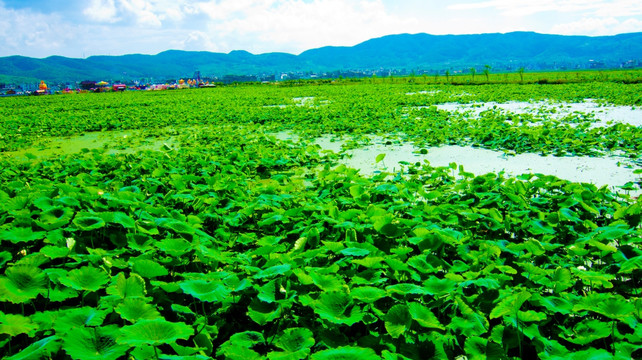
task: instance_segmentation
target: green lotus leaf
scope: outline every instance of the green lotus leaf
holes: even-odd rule
[[[537,299],[541,305],[545,307],[549,311],[553,313],[558,312],[564,315],[571,313],[573,309],[573,304],[566,300],[562,298],[550,296],[545,297],[540,297]]]
[[[525,301],[531,297],[530,293],[526,291],[523,291],[518,293],[509,295],[501,300],[491,312],[489,317],[492,319],[504,316],[505,315],[515,315],[519,310]]]
[[[38,324],[33,323],[29,317],[25,317],[21,315],[15,314],[5,314],[0,311],[0,334],[6,334],[12,337],[21,334],[30,334],[38,329]]]
[[[54,322],[59,318],[60,312],[56,310],[51,311],[43,311],[37,312],[30,316],[31,321],[38,325],[38,330],[42,331],[53,330]]]
[[[160,233],[155,222],[151,221],[143,220],[139,220],[137,221],[136,222],[136,231],[147,235],[157,235]]]
[[[474,336],[480,336],[487,331],[488,322],[485,318],[477,314],[474,313],[464,317],[453,317],[449,325],[448,326],[449,330],[455,331],[460,333],[467,337]]]
[[[328,275],[322,274],[312,271],[309,275],[312,280],[314,284],[322,290],[327,292],[332,291],[341,291],[346,285],[344,280],[338,276],[332,274]]]
[[[486,352],[488,340],[477,336],[473,336],[466,339],[464,346],[464,350],[467,356],[471,359],[486,359]]]
[[[47,337],[33,343],[14,355],[9,357],[3,358],[5,360],[36,360],[51,356],[53,354],[57,353],[61,346],[58,335],[53,335],[48,337]]]
[[[51,259],[54,259],[63,258],[67,257],[70,252],[70,249],[66,247],[50,246],[46,246],[40,249],[40,253],[46,256]]]
[[[12,255],[10,252],[6,251],[0,251],[0,267],[4,267],[6,263],[12,259]]]
[[[284,264],[280,265],[276,265],[260,271],[256,274],[253,277],[257,279],[261,279],[266,278],[282,275],[290,271],[292,266],[289,264]]]
[[[415,295],[424,295],[428,294],[428,291],[422,287],[415,284],[407,283],[401,283],[399,284],[391,285],[386,287],[386,291],[390,294],[397,294],[406,295],[410,294]]]
[[[101,326],[108,313],[109,312],[90,307],[81,307],[83,308],[64,310],[59,312],[58,317],[54,323],[54,327],[58,335],[62,335],[72,329],[85,326]]]
[[[559,293],[571,287],[574,283],[570,270],[563,268],[557,268],[550,277],[553,283],[553,288],[555,293]]]
[[[78,292],[75,290],[61,285],[57,285],[49,289],[48,294],[48,299],[53,302],[61,302],[78,296]]]
[[[29,265],[15,265],[8,268],[5,272],[6,277],[0,277],[0,300],[15,303],[25,303],[35,298],[40,294],[46,292],[46,276],[39,268]]]
[[[48,197],[44,196],[33,200],[32,204],[41,210],[45,211],[55,206],[52,199]]]
[[[96,216],[78,216],[73,219],[73,224],[77,226],[79,230],[85,231],[89,231],[98,229],[102,228],[106,226],[106,222],[100,217]]]
[[[15,244],[22,242],[30,242],[43,239],[46,235],[46,232],[42,231],[38,231],[34,232],[30,227],[14,227],[8,230],[4,230],[0,232],[0,240],[5,241],[9,241]]]
[[[163,344],[172,343],[180,339],[186,340],[195,333],[193,328],[183,323],[169,322],[163,319],[154,319],[152,320],[142,320],[132,325],[121,327],[121,335],[117,338],[117,343],[131,345],[131,346],[148,345],[156,346]]]
[[[430,328],[439,329],[444,330],[445,329],[431,310],[424,306],[416,302],[408,303],[408,309],[411,316],[418,323],[423,327]]]
[[[164,267],[156,262],[156,261],[144,259],[137,259],[132,261],[132,272],[136,273],[144,278],[153,278],[161,276],[165,276],[169,274],[168,270]]]
[[[418,255],[412,257],[407,261],[408,265],[423,273],[428,274],[436,272],[437,270],[431,265],[426,261],[426,256],[424,255]]]
[[[56,206],[42,212],[39,217],[35,222],[38,226],[48,231],[56,229],[68,224],[72,219],[74,214],[74,210],[66,207]]]
[[[455,290],[457,284],[455,281],[448,279],[440,279],[436,277],[432,276],[428,280],[424,281],[423,286],[424,284],[424,290],[429,294],[435,296],[439,296],[448,294]]]
[[[63,205],[67,207],[79,207],[81,202],[77,199],[73,197],[69,196],[62,196],[64,197],[57,198],[52,201],[56,203]]]
[[[556,230],[544,222],[540,220],[532,220],[528,223],[527,223],[525,227],[534,235],[553,234],[555,234]]]
[[[173,304],[172,303],[171,308],[174,312],[191,315],[197,315],[188,307],[183,305],[177,304]]]
[[[89,266],[79,268],[69,271],[66,277],[61,277],[59,280],[60,283],[76,290],[81,290],[96,291],[102,288],[109,280],[107,273],[97,268]]]
[[[351,289],[350,295],[355,299],[359,300],[366,303],[372,303],[378,300],[387,296],[389,294],[385,290],[374,287],[366,286],[362,286],[364,287],[359,287]]]
[[[226,359],[233,360],[258,360],[265,359],[260,354],[253,350],[239,345],[233,344],[233,345],[222,347],[217,351],[217,355],[222,356]]]
[[[319,297],[312,305],[315,312],[322,318],[336,324],[345,324],[350,326],[363,318],[363,314],[359,311],[358,307],[354,307],[350,310],[352,304],[352,297],[346,293],[341,291],[335,291],[333,292],[323,292]],[[348,310],[350,311],[348,315]]]
[[[304,349],[294,352],[276,351],[272,351],[267,354],[267,360],[300,360],[308,358],[311,350],[309,349]]]
[[[155,221],[157,226],[162,227],[173,230],[175,232],[181,234],[195,234],[196,229],[184,222],[178,220],[167,218],[160,218]]]
[[[366,256],[370,254],[370,251],[366,249],[360,248],[351,247],[341,250],[339,253],[345,256],[352,256],[361,257]]]
[[[315,353],[311,356],[311,360],[382,360],[372,349],[368,348],[357,347],[351,346],[343,346],[339,347],[325,350]]]
[[[122,226],[126,229],[131,229],[135,228],[136,224],[132,218],[126,214],[122,212],[113,212],[111,213],[105,213],[101,214],[102,218],[109,223],[113,223],[118,224]]]
[[[238,345],[245,347],[253,347],[254,345],[261,344],[265,342],[263,335],[259,332],[253,331],[243,331],[245,332],[240,332],[232,335],[229,340],[225,342],[222,346],[229,345],[233,344]]]
[[[282,334],[278,336],[277,340],[275,342],[275,346],[287,352],[296,352],[301,350],[305,350],[311,348],[315,343],[312,331],[306,328],[290,328],[285,330]]]
[[[183,292],[192,296],[202,301],[211,302],[221,302],[228,298],[232,291],[225,286],[225,285],[219,282],[198,279],[194,280],[191,280],[180,282],[179,285]]]
[[[120,272],[115,279],[115,282],[110,285],[106,290],[107,294],[119,296],[122,299],[134,297],[144,297],[146,294],[145,281],[142,277],[138,275],[133,273],[127,278],[124,273]]]
[[[277,303],[269,303],[258,300],[255,300],[250,303],[247,314],[253,321],[262,326],[279,318],[282,314],[282,310],[281,306]]]
[[[617,272],[624,274],[630,274],[634,271],[641,269],[642,269],[642,256],[638,256],[629,259],[625,261],[620,265],[620,270]]]
[[[158,359],[161,360],[209,360],[213,359],[209,356],[200,355],[196,354],[188,355],[177,355],[159,354]]]
[[[117,325],[112,325],[108,326],[95,328],[79,327],[73,329],[64,337],[63,344],[63,348],[70,357],[75,360],[116,360],[123,356],[129,348],[128,345],[116,343],[116,340],[119,334],[119,329]]]
[[[134,323],[140,320],[150,320],[160,318],[161,316],[154,305],[150,304],[143,298],[133,298],[129,297],[124,299],[122,303],[115,308],[115,312],[119,314],[124,319]]]
[[[269,303],[275,302],[276,300],[277,289],[278,285],[276,280],[273,280],[259,287],[258,290],[257,298],[262,301]]]
[[[170,255],[175,257],[179,257],[192,250],[192,244],[186,240],[181,238],[166,238],[157,244],[158,249]]]
[[[397,338],[403,334],[406,330],[410,328],[412,322],[412,318],[407,306],[399,304],[392,307],[386,314],[384,323],[386,330],[393,338]]]
[[[625,299],[621,296],[616,295],[603,300],[595,307],[590,310],[615,320],[622,320],[629,317],[632,317],[636,311],[635,305]]]
[[[548,317],[545,313],[533,311],[534,310],[530,310],[526,311],[519,311],[517,315],[519,320],[519,321],[526,322],[537,322],[545,320]]]
[[[609,323],[602,322],[596,319],[585,319],[574,326],[572,330],[568,329],[565,335],[562,336],[565,340],[578,345],[586,345],[596,340],[611,336],[611,327]]]

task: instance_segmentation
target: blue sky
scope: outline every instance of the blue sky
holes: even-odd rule
[[[135,53],[152,54],[171,49],[223,52],[240,49],[254,53],[279,52],[299,53],[308,49],[329,45],[351,46],[371,38],[400,33],[467,34],[520,31],[531,31],[554,34],[599,36],[642,31],[642,8],[638,0],[464,0],[442,1],[399,0],[126,0],[0,0],[0,56],[20,55],[35,57],[58,55],[79,58],[95,55],[117,55]]]

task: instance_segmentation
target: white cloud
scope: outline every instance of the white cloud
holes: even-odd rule
[[[473,2],[466,2],[449,5],[448,8],[452,10],[465,10],[494,9],[506,16],[526,16],[544,12],[574,13],[579,14],[591,14],[599,16],[629,16],[642,14],[642,7],[639,3],[639,0],[542,0],[538,1],[526,0],[489,0],[491,1]]]
[[[556,25],[552,27],[551,31],[552,33],[568,35],[612,35],[624,33],[640,31],[642,28],[642,21],[632,18],[621,21],[613,17],[599,18],[592,17],[590,18],[584,18],[578,21]]]
[[[311,48],[328,45],[352,45],[370,38],[400,32],[420,32],[421,27],[416,19],[402,19],[388,13],[381,0],[365,0],[354,2],[335,0],[317,0],[309,1],[295,0],[285,1],[263,0],[240,0],[235,1],[201,3],[199,8],[213,20],[208,29],[218,40],[227,37],[236,37],[248,41],[252,38],[259,39],[246,50],[253,52],[281,51],[298,52]]]
[[[119,4],[122,9],[135,19],[135,21],[138,25],[145,26],[160,27],[162,23],[159,17],[155,11],[155,4],[150,1],[142,0],[119,0]]]
[[[83,13],[91,19],[91,20],[99,22],[112,23],[116,22],[118,20],[117,15],[117,9],[114,0],[91,0],[88,7],[84,9]]]
[[[37,56],[42,57],[58,53],[60,48],[70,39],[74,37],[74,33],[73,28],[64,23],[60,17],[56,15],[45,15],[26,10],[18,10],[6,9],[0,1],[0,18],[3,19],[0,38],[0,56],[19,54],[24,54],[27,56]]]
[[[182,39],[173,41],[171,43],[173,49],[195,51],[220,51],[219,47],[215,44],[207,33],[200,31],[193,31],[188,33],[186,37]]]

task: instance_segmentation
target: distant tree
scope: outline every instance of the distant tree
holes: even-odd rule
[[[474,83],[476,73],[476,69],[473,67],[471,67],[470,70],[472,76],[472,80]]]
[[[519,77],[520,75],[520,80],[523,84],[524,80],[523,77],[525,69],[523,68],[525,67],[521,67],[518,69]]]
[[[80,88],[84,90],[90,90],[94,88],[96,88],[96,81],[86,80],[80,83]]]
[[[483,72],[486,77],[488,83],[489,81],[489,77],[491,66],[487,64],[483,66],[485,67],[484,68]]]
[[[446,82],[449,82],[449,79],[450,71],[448,70],[445,71]]]

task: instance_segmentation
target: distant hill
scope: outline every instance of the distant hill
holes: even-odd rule
[[[530,32],[513,32],[503,34],[455,35],[401,34],[372,39],[351,47],[325,47],[309,50],[297,55],[282,53],[270,53],[255,55],[245,51],[233,51],[229,53],[195,52],[171,50],[154,55],[93,56],[85,59],[78,59],[55,56],[42,59],[14,56],[0,58],[0,82],[38,81],[42,79],[53,82],[92,80],[126,80],[146,78],[167,79],[190,77],[198,70],[203,76],[220,77],[227,75],[262,75],[299,72],[318,73],[339,71],[370,72],[380,69],[426,72],[467,70],[472,67],[480,69],[485,65],[492,65],[493,71],[512,70],[522,67],[532,70],[599,67],[615,68],[627,63],[633,66],[642,66],[642,32],[600,37],[549,35]]]

